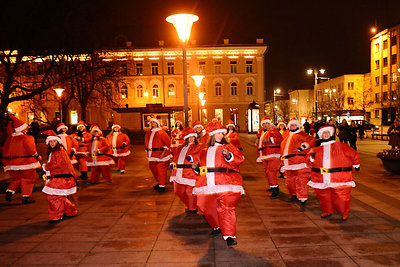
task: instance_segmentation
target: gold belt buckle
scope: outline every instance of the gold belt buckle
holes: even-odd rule
[[[148,152],[152,152],[152,148],[148,148]]]
[[[96,157],[96,153],[92,153],[91,155],[92,157]]]
[[[116,147],[112,147],[112,150],[118,149]]]
[[[322,174],[328,174],[329,173],[329,169],[327,168],[320,168],[321,175]]]
[[[285,160],[285,155],[283,155],[279,158],[282,160]]]
[[[172,165],[173,169],[177,169],[177,164],[176,163],[172,163]]]
[[[44,173],[42,176],[42,179],[45,181],[47,181],[47,177]]]
[[[207,167],[200,167],[200,175],[206,175],[208,171],[207,172]]]

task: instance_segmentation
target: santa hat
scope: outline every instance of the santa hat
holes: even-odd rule
[[[81,127],[85,127],[86,129],[86,123],[84,121],[80,121],[79,123],[78,121],[77,128]]]
[[[333,136],[334,134],[334,128],[331,126],[325,126],[321,127],[318,131],[318,135],[321,140],[322,136],[321,138],[322,132],[328,131],[330,134],[330,136]]]
[[[57,125],[57,132],[58,132],[63,129],[69,130],[68,129],[68,127],[63,123],[61,123]]]
[[[278,128],[280,125],[284,125],[286,128],[286,124],[285,121],[282,120],[278,122]]]
[[[182,125],[183,125],[182,120],[179,118],[178,117],[175,121],[175,126],[178,122]]]
[[[150,120],[150,124],[152,122],[156,122],[160,128],[161,124],[160,122],[156,117],[152,117]]]
[[[227,132],[226,128],[223,127],[219,121],[215,121],[217,122],[211,122],[207,124],[206,130],[209,135],[210,136],[215,135],[217,133],[221,133],[225,134]]]
[[[182,132],[183,137],[185,140],[190,137],[197,137],[197,135],[193,129],[192,127],[187,127],[183,129]]]
[[[232,120],[228,120],[226,126],[226,128],[231,127],[229,126],[235,127],[235,125],[233,121]]]
[[[61,138],[58,136],[56,134],[53,130],[46,130],[48,131],[44,131],[43,134],[48,135],[48,136],[45,141],[46,144],[48,145],[51,140],[54,140],[61,144],[62,142]]]
[[[115,127],[117,127],[121,129],[121,126],[117,124],[113,124],[111,128],[113,131]]]
[[[217,118],[213,118],[211,122],[218,122],[219,120]]]
[[[28,125],[24,122],[19,119],[15,116],[11,114],[9,114],[10,119],[11,117],[12,122],[12,126],[14,130],[14,132],[18,133],[19,132],[23,131],[23,130],[27,129]]]
[[[298,120],[296,118],[292,118],[289,122],[287,126],[289,129],[292,124],[293,124],[297,126],[299,128],[300,128],[300,124]]]
[[[93,125],[92,124],[90,128],[90,132],[93,136],[94,131],[99,131],[101,135],[102,133],[102,132],[99,127],[98,125],[94,124]]]
[[[264,116],[261,121],[261,125],[265,123],[268,123],[272,124],[272,121],[269,117],[265,116]]]
[[[197,120],[198,121],[193,122],[192,126],[194,130],[195,129],[198,128],[198,127],[204,129],[204,127],[201,123],[201,122]]]

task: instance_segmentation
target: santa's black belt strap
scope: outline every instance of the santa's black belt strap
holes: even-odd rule
[[[277,146],[267,146],[260,148],[258,148],[258,151],[261,151],[268,148],[280,148],[280,145],[275,145]]]
[[[311,169],[313,172],[317,172],[323,174],[332,173],[341,172],[345,172],[352,171],[352,167],[339,167],[337,168],[311,168]]]
[[[306,154],[290,154],[288,155],[283,155],[281,156],[281,160],[283,160],[291,158],[297,156],[306,156]]]

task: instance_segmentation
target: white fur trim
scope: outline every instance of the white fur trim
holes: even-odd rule
[[[76,152],[77,156],[78,154],[81,155],[89,155],[89,152],[78,152],[80,151]]]
[[[256,162],[262,162],[264,160],[271,158],[280,158],[281,155],[279,154],[268,154],[270,155],[261,156],[257,158]]]
[[[95,127],[91,130],[90,134],[91,132],[92,136],[94,131],[99,131],[102,135],[102,131],[99,129],[101,128]],[[83,141],[83,140],[82,139],[82,141]]]
[[[62,126],[57,127],[57,131],[58,133],[61,129],[65,129],[68,130],[68,126],[64,125],[60,125]]]
[[[200,128],[204,129],[204,126],[200,124],[196,125],[193,127],[193,129]]]
[[[114,161],[113,160],[109,160],[107,161],[102,161],[90,162],[86,162],[86,165],[90,167],[95,166],[105,166],[114,164]]]
[[[157,126],[161,126],[161,125],[159,120],[153,117],[153,118],[150,119],[150,123],[154,121],[155,122],[159,125]]]
[[[75,164],[79,162],[75,159],[70,160],[71,162],[71,164]]]
[[[320,128],[317,133],[320,139],[322,139],[321,134],[322,136],[322,132],[327,131],[331,134],[329,135],[332,136],[334,135],[334,128],[330,126],[324,126]]]
[[[354,187],[356,186],[354,181],[347,182],[343,183],[317,183],[310,181],[306,184],[309,186],[313,188],[322,189],[338,187],[343,186],[349,186]]]
[[[199,195],[204,194],[215,194],[225,192],[230,192],[241,193],[242,195],[246,193],[245,192],[242,186],[238,185],[211,185],[213,186],[195,187],[193,190],[193,194]]]
[[[111,129],[113,130],[115,127],[119,127],[121,130],[121,126],[116,124],[112,126]]]
[[[112,155],[115,157],[120,157],[129,156],[131,153],[131,151],[128,151],[124,153],[118,153]]]
[[[57,189],[46,186],[44,186],[43,190],[41,191],[49,195],[56,195],[69,196],[67,195],[75,194],[77,192],[77,188],[76,186],[68,189]]]
[[[289,121],[289,122],[287,126],[288,130],[292,124],[294,124],[300,128],[300,124],[298,120],[293,120]]]
[[[236,236],[223,236],[223,239],[226,241],[229,237],[234,238],[236,238]]]
[[[308,168],[306,164],[307,163],[300,163],[302,164],[297,164],[282,166],[281,170],[298,170],[306,168]]]
[[[193,186],[194,188],[196,181],[195,179],[184,178],[182,177],[171,176],[170,178],[170,182],[171,182],[175,181],[176,183],[186,185]]]
[[[358,165],[352,165],[353,168],[359,168],[360,166],[360,164],[356,164]]]
[[[190,137],[196,137],[197,139],[197,134],[195,133],[191,133],[187,135],[183,138],[185,140]]]
[[[22,165],[10,165],[4,166],[4,171],[13,171],[24,170],[40,168],[41,166],[39,162],[35,162],[33,163]]]
[[[224,128],[222,129],[218,129],[213,131],[209,133],[209,136],[216,135],[214,134],[221,133],[226,134],[227,130]]]
[[[61,138],[57,136],[51,136],[51,135],[47,137],[45,143],[48,145],[51,140],[55,140],[59,143],[61,144],[62,142]]]
[[[147,158],[149,162],[150,161],[157,161],[161,162],[168,161],[171,157],[172,159],[172,155],[167,155],[169,156],[164,157],[160,159],[160,158],[153,157],[149,157]]]
[[[270,119],[265,119],[267,120],[262,120],[261,123],[261,125],[265,123],[267,123],[272,124],[272,120]]]
[[[20,126],[16,128],[14,128],[15,133],[16,132],[20,132],[26,129],[28,126],[25,122],[24,124],[23,124]]]
[[[226,128],[231,127],[229,126],[235,127],[235,125],[233,124],[230,124],[226,125]]]

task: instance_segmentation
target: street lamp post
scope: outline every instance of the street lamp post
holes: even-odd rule
[[[273,120],[275,125],[276,121],[276,116],[275,112],[276,114],[275,109],[276,109],[275,104],[276,96],[279,95],[280,91],[279,87],[278,89],[274,90],[273,101]]]
[[[198,92],[199,99],[198,106],[198,119],[201,123],[201,117],[200,102],[202,102],[205,93],[204,92],[200,92],[200,88],[201,84],[202,81],[205,76],[201,75],[192,75],[191,78],[193,78],[195,82],[196,86],[197,87],[199,91]]]
[[[317,116],[318,110],[317,112],[318,104],[318,100],[317,89],[318,79],[324,79],[329,80],[329,78],[325,77],[318,76],[319,73],[323,75],[325,73],[325,69],[319,69],[321,70],[315,69],[308,69],[307,72],[308,75],[310,75],[314,74],[314,94],[315,112],[315,119],[318,120],[318,114]]]
[[[166,17],[166,21],[173,24],[182,43],[183,53],[183,78],[184,100],[185,126],[186,127],[190,126],[189,125],[188,101],[187,82],[187,60],[186,55],[187,43],[189,39],[191,30],[192,24],[199,19],[198,16],[190,14],[177,14]]]
[[[325,89],[325,93],[329,93],[329,100],[331,106],[332,104],[332,92],[335,93],[336,91],[336,89]],[[333,107],[329,108],[330,116],[330,120],[331,118],[331,114],[332,114],[331,110],[332,112],[332,108]]]
[[[65,89],[61,88],[56,88],[54,89],[53,89],[56,93],[58,97],[59,101],[59,110],[60,118],[60,122],[63,122],[62,114],[61,105],[61,100],[62,94]]]

